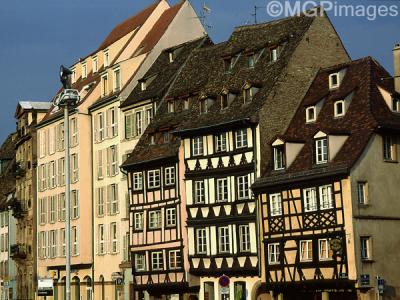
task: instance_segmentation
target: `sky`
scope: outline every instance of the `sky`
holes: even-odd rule
[[[15,120],[14,115],[17,103],[22,100],[50,101],[60,86],[58,74],[60,64],[69,65],[96,49],[114,26],[152,3],[154,0],[2,0],[0,6],[0,82],[2,107],[0,111],[0,143],[4,140],[8,134],[15,130]],[[389,16],[378,16],[373,22],[362,16],[339,16],[332,12],[327,12],[352,59],[368,56],[374,57],[392,73],[392,50],[395,43],[400,41],[400,0],[341,0],[339,4],[370,6],[397,6],[397,17]],[[235,26],[254,23],[253,8],[257,6],[257,22],[265,22],[274,19],[267,11],[267,7],[272,0],[190,0],[199,14],[204,3],[211,9],[205,20],[207,31],[215,43],[228,39]],[[179,0],[169,0],[172,5]]]

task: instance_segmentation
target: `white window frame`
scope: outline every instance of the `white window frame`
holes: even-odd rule
[[[146,269],[146,257],[144,253],[136,253],[135,256],[135,271],[145,271]]]
[[[110,187],[110,197],[111,195],[110,204],[110,214],[113,215],[118,214],[119,212],[119,196],[118,183],[114,184],[112,184],[108,187]]]
[[[87,69],[87,63],[85,62],[81,64],[83,65],[81,67],[82,71],[82,79],[88,78],[87,77],[88,74]]]
[[[247,128],[243,128],[245,129],[240,129],[235,132],[235,145],[237,149],[241,148],[245,148],[248,147],[248,135]]]
[[[363,181],[359,181],[358,183],[357,181],[357,190],[358,202],[360,205],[364,205],[368,204],[368,186],[367,182]]]
[[[320,239],[318,240],[319,258],[320,261],[328,260],[332,260],[332,256],[330,256],[330,240],[326,238],[324,239]]]
[[[97,216],[100,217],[104,216],[105,214],[105,204],[106,206],[105,199],[105,189],[104,187],[100,187],[98,188],[97,189]]]
[[[215,144],[216,148],[215,152],[223,152],[227,151],[227,135],[226,131],[215,136]]]
[[[66,219],[66,202],[65,193],[60,193],[58,196],[59,202],[58,206],[59,216],[59,221],[65,221]]]
[[[271,60],[272,62],[276,62],[278,59],[279,58],[278,47],[276,47],[271,49],[270,48],[271,54]]]
[[[143,216],[144,216],[143,212],[135,212],[134,215],[134,230],[139,231],[143,230],[143,226],[144,220]]]
[[[329,185],[320,186],[319,189],[319,198],[320,204],[319,202],[320,208],[321,210],[332,209],[334,206],[334,196],[333,187],[330,183]]]
[[[250,227],[247,223],[246,225],[239,225],[239,248],[241,252],[250,252],[251,250],[250,231]]]
[[[168,265],[169,269],[175,270],[181,268],[181,251],[179,250],[170,250],[168,253]]]
[[[156,210],[149,211],[148,217],[149,215],[149,223],[148,221],[149,229],[153,230],[162,228],[162,214],[160,209]]]
[[[105,74],[101,76],[101,94],[103,97],[107,95],[108,95],[109,89],[108,74]]]
[[[307,123],[314,122],[316,121],[317,117],[317,111],[315,106],[311,106],[306,108],[306,121]],[[312,113],[313,111],[312,116],[310,115],[312,110]]]
[[[309,262],[313,260],[312,245],[312,240],[301,240],[299,244],[300,250],[300,261],[303,262]],[[310,247],[311,245],[311,249],[310,251]]]
[[[197,254],[207,254],[208,243],[207,230],[204,228],[200,228],[196,229],[196,248]]]
[[[281,170],[285,169],[285,150],[284,145],[279,145],[281,146],[277,146],[273,147],[274,151],[274,170]]]
[[[230,253],[231,247],[231,239],[230,230],[229,226],[218,227],[218,247],[219,253]]]
[[[305,212],[309,212],[316,211],[317,209],[317,203],[316,188],[312,187],[314,188],[307,188],[303,190],[303,198],[304,210]]]
[[[175,207],[173,208],[167,208],[166,211],[166,227],[172,227],[176,226],[177,215],[176,214],[176,209]]]
[[[49,197],[49,223],[55,223],[57,220],[57,196],[55,195]]]
[[[110,124],[111,130],[111,137],[114,137],[118,135],[118,114],[117,107],[113,107],[109,109]]]
[[[106,240],[105,225],[103,224],[99,224],[98,227],[98,251],[97,249],[98,255],[102,255],[106,254]]]
[[[242,175],[244,176],[239,176],[237,177],[238,199],[241,200],[249,199],[250,197],[250,180],[248,175]]]
[[[157,271],[163,270],[164,268],[164,262],[163,251],[157,251],[155,252],[151,252],[151,260],[152,270]]]
[[[125,115],[125,139],[129,139],[134,137],[135,135],[135,114],[134,112],[130,112]]]
[[[78,190],[72,190],[71,193],[71,218],[74,219],[78,219],[79,217],[80,212],[79,211],[79,194]]]
[[[217,197],[216,198],[217,202],[224,202],[228,201],[228,178],[217,178],[216,181]]]
[[[328,138],[326,137],[324,138],[316,139],[315,142],[315,154],[316,164],[323,164],[327,163],[329,159],[328,146]]]
[[[61,228],[60,231],[60,238],[59,236],[60,241],[61,242],[59,242],[61,246],[60,253],[59,257],[65,257],[66,255],[66,235],[65,228]]]
[[[79,241],[78,232],[79,232],[76,226],[72,226],[71,233],[71,253],[72,256],[78,256],[79,254]]]
[[[119,252],[119,242],[118,244],[119,238],[118,229],[118,225],[116,222],[112,222],[111,224],[110,222],[110,251],[113,255],[114,254]]]
[[[276,194],[271,194],[269,198],[270,198],[270,213],[271,217],[280,216],[282,215],[282,197],[281,193],[274,193]]]
[[[78,181],[79,179],[79,166],[78,157],[78,153],[75,153],[71,155],[72,175],[71,178],[71,182],[74,183]]]
[[[269,244],[268,245],[268,261],[269,265],[280,264],[280,244],[278,243],[271,243]]]
[[[372,259],[371,244],[371,238],[368,236],[361,236],[360,239],[360,254],[361,260],[370,260]]]
[[[345,101],[343,100],[339,100],[334,102],[334,117],[342,117],[344,116],[346,112],[345,109],[346,111]],[[340,114],[338,111],[338,105],[341,105],[342,107],[342,111]]]
[[[110,50],[107,49],[103,50],[103,54],[104,66],[105,68],[109,66],[110,61],[109,60],[109,51]]]
[[[165,185],[171,185],[175,184],[175,167],[169,167],[165,168]]]
[[[329,89],[334,89],[339,87],[340,85],[340,77],[339,73],[334,73],[329,75]],[[335,76],[336,78],[336,84],[334,84],[333,79]]]
[[[198,137],[194,137],[192,141],[192,149],[193,147],[192,154],[194,156],[199,156],[203,155],[204,151],[203,142],[203,136],[196,136]]]
[[[200,180],[202,181],[195,181],[194,184],[194,203],[197,204],[205,203],[205,185],[204,180]]]
[[[92,59],[92,67],[93,73],[96,73],[98,70],[98,60],[97,56],[94,56]]]
[[[120,68],[117,68],[113,70],[113,91],[116,92],[120,91],[121,89],[121,72]],[[117,75],[118,73],[118,77]]]
[[[143,188],[143,173],[141,172],[137,172],[133,173],[133,190],[135,191],[142,190]]]
[[[153,170],[149,170],[147,176],[148,174],[148,188],[151,189],[160,187],[160,171],[159,169],[155,169]]]

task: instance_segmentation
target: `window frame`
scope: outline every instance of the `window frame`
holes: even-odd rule
[[[250,191],[250,181],[249,176],[247,173],[246,175],[238,176],[236,177],[237,183],[237,199],[239,200],[243,200],[250,199],[251,196]],[[239,182],[242,180],[244,180],[243,182]]]
[[[372,259],[372,252],[371,237],[369,236],[360,236],[360,257],[362,261],[367,261]]]
[[[333,209],[335,205],[334,204],[335,201],[334,196],[334,188],[332,184],[329,184],[321,186],[318,187],[319,193],[319,206],[320,210],[324,210]],[[327,192],[326,196],[329,197],[331,198],[326,200],[329,202],[324,201],[324,190],[325,188]],[[328,205],[327,206],[324,204],[328,203]]]
[[[338,100],[334,102],[334,117],[337,118],[342,117],[344,116],[346,112],[345,109],[346,111],[345,101],[343,100]],[[339,103],[342,107],[342,112],[340,113],[338,113],[338,107]]]
[[[197,136],[192,139],[192,156],[202,156],[204,153],[204,143],[203,136]]]
[[[175,183],[175,167],[173,166],[171,167],[167,167],[164,169],[165,177],[165,185],[167,186],[174,185]]]
[[[194,200],[194,204],[204,204],[205,202],[205,184],[204,180],[197,180],[196,182],[195,180],[193,186],[194,190],[194,194],[193,192]],[[199,184],[202,186],[197,186]]]
[[[179,250],[169,250],[168,253],[168,265],[169,269],[174,270],[181,269],[182,267],[181,262],[182,264],[181,255],[181,251]],[[173,254],[175,255],[170,255]],[[172,262],[171,260],[172,258]]]
[[[325,137],[321,138],[315,139],[315,144],[314,142],[315,148],[315,163],[318,165],[325,164],[329,162],[329,152],[328,137]],[[326,150],[325,152],[323,151]]]
[[[307,188],[303,189],[303,204],[304,212],[313,212],[318,210],[317,198],[317,194],[316,189],[315,187],[309,187],[311,188]],[[308,202],[307,192],[310,192],[310,196],[309,198],[310,200]],[[309,203],[311,204],[306,204]]]
[[[313,260],[313,245],[312,240],[300,240],[299,246],[300,258],[300,262],[312,262]],[[305,247],[302,246],[305,245]]]
[[[310,106],[306,108],[306,123],[309,123],[314,122],[318,119],[317,118],[316,106]],[[313,113],[313,117],[310,117],[310,112],[312,111]]]
[[[151,266],[153,271],[160,271],[164,270],[164,255],[163,251],[155,251],[151,252]],[[157,259],[156,264],[155,263],[155,258]]]
[[[231,241],[230,226],[220,226],[222,227],[218,227],[218,252],[222,254],[226,254],[231,252]]]
[[[243,128],[235,131],[235,148],[237,149],[241,149],[249,147],[248,144],[248,135],[247,128]]]
[[[197,228],[196,231],[196,253],[202,255],[206,255],[207,253],[208,248],[208,244],[207,229],[205,228]]]
[[[216,178],[216,202],[228,202],[229,200],[228,178],[226,177],[222,178]],[[222,185],[220,184],[223,183]]]
[[[162,214],[161,209],[157,209],[155,210],[150,210],[148,213],[148,229],[151,230],[158,230],[162,228]]]
[[[280,243],[269,243],[268,246],[268,264],[271,265],[277,265],[281,263]]]
[[[280,146],[275,146],[273,147],[274,151],[274,170],[276,171],[283,170],[286,168],[286,164],[285,147],[284,145],[278,145]],[[277,155],[280,154],[281,156]]]
[[[139,212],[135,212],[133,215],[133,227],[135,231],[142,231],[144,228],[144,215],[143,211]]]
[[[177,218],[176,209],[175,207],[165,208],[165,226],[168,228],[175,227],[177,224]]]
[[[241,224],[243,225],[239,225],[238,229],[239,233],[239,246],[240,252],[249,252],[251,251],[251,247],[250,228],[249,224]]]
[[[283,211],[282,204],[282,194],[280,193],[269,194],[270,217],[271,216],[272,217],[282,216]],[[279,200],[278,202],[275,200]]]
[[[328,238],[321,238],[323,239],[318,239],[318,255],[319,261],[325,261],[332,260],[333,258],[333,253],[331,249],[330,248],[330,239]],[[322,242],[326,242],[326,247],[325,250],[322,246]],[[322,255],[323,254],[325,255]]]
[[[151,170],[148,170],[147,173],[148,185],[147,183],[148,189],[152,189],[159,188],[161,183],[160,170],[161,169],[155,169]]]
[[[215,152],[217,153],[226,152],[227,150],[227,132],[225,132],[215,135]]]
[[[361,205],[365,205],[369,204],[368,197],[368,183],[365,181],[358,181],[357,184],[357,196],[358,204]],[[361,189],[359,188],[362,187]]]
[[[132,176],[132,180],[133,182],[132,186],[134,191],[138,191],[143,190],[143,172],[134,172]]]

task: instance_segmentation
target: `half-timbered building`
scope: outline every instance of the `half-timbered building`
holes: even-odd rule
[[[253,190],[258,197],[260,205],[261,234],[263,241],[263,286],[274,295],[281,299],[376,299],[377,289],[377,275],[385,280],[388,287],[384,293],[387,298],[398,293],[399,261],[396,251],[391,251],[393,245],[399,245],[400,239],[395,233],[400,221],[398,197],[400,191],[398,186],[399,168],[397,156],[400,130],[399,95],[394,86],[394,79],[373,59],[370,57],[320,70],[285,133],[277,136],[271,140],[272,155],[265,167],[267,172],[253,185]]]
[[[183,299],[184,295],[190,292],[189,285],[187,257],[184,248],[187,243],[185,224],[185,210],[181,210],[185,203],[182,181],[183,172],[179,165],[178,152],[180,144],[179,139],[173,136],[171,131],[175,125],[174,119],[178,121],[185,112],[181,105],[176,105],[173,112],[169,113],[166,103],[162,101],[167,90],[193,51],[210,43],[208,36],[196,40],[165,49],[121,107],[142,107],[146,105],[156,112],[155,119],[145,128],[141,128],[144,132],[138,140],[137,145],[122,166],[127,173],[130,202],[130,251],[133,273],[133,279],[134,299],[143,299],[147,297],[157,299],[163,295],[169,299]],[[136,127],[141,124],[136,122]]]
[[[325,16],[313,18],[299,16],[263,24],[237,27],[228,41],[197,51],[188,62],[167,95],[166,100],[169,108],[182,101],[190,103],[190,116],[183,120],[174,133],[181,138],[182,167],[184,172],[188,238],[188,250],[190,273],[199,277],[199,299],[256,299],[261,283],[261,269],[258,215],[257,204],[250,188],[256,177],[260,177],[263,158],[264,140],[276,132],[283,132],[301,99],[300,94],[306,92],[303,85],[309,85],[319,66],[347,60],[347,55],[329,22]],[[323,55],[319,48],[322,40],[331,47],[328,55]],[[307,55],[312,50],[313,56]]]

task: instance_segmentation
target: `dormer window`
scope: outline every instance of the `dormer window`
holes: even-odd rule
[[[329,83],[330,89],[336,88],[339,87],[339,75],[338,73],[334,73],[329,76]]]
[[[394,97],[393,96],[392,103],[392,111],[395,112],[400,113],[400,98]]]
[[[98,61],[97,56],[95,57],[93,57],[92,64],[93,73],[96,73],[98,70]]]
[[[271,61],[274,62],[278,60],[279,55],[278,51],[278,47],[277,47],[270,49],[270,51]]]
[[[174,51],[170,51],[169,54],[169,61],[170,63],[174,62],[175,59],[175,55]]]
[[[224,60],[224,67],[225,73],[228,73],[232,70],[233,66],[233,59],[231,58],[227,58],[225,59]]]
[[[285,156],[284,145],[274,146],[274,170],[281,170],[285,168]]]
[[[320,138],[315,141],[315,144],[316,164],[323,164],[328,162],[328,141],[327,137],[323,138]]]
[[[343,100],[339,100],[334,102],[334,117],[341,117],[345,115],[345,101]]]
[[[144,91],[148,88],[147,87],[146,80],[145,82],[144,80],[140,82],[141,90]]]
[[[113,84],[114,90],[115,92],[120,91],[121,85],[121,73],[119,68],[118,68],[114,70],[114,80]]]
[[[201,114],[207,113],[207,99],[202,99],[204,100],[200,100],[200,114]]]
[[[82,78],[86,78],[87,76],[87,65],[88,64],[84,63],[82,65]]]
[[[255,64],[255,56],[253,53],[251,56],[250,54],[247,58],[248,66],[250,68],[254,68]]]
[[[108,75],[106,74],[102,76],[102,81],[101,79],[102,85],[102,96],[104,96],[108,94]]]
[[[183,101],[183,108],[184,110],[188,110],[189,108],[190,102],[190,98],[185,98]]]
[[[221,109],[224,109],[228,107],[228,94],[224,93],[222,94],[221,95]]]
[[[168,109],[168,113],[173,113],[175,110],[175,106],[174,101],[170,100],[172,101],[168,101],[167,103]]]
[[[109,52],[108,50],[104,50],[104,67],[108,67],[109,65]]]
[[[169,137],[169,132],[164,132],[163,135],[163,143],[169,143],[170,135]]]
[[[307,123],[311,122],[315,122],[316,120],[316,108],[315,106],[311,106],[307,108],[306,109],[306,121]]]
[[[76,82],[76,71],[74,67],[72,70],[71,68],[72,73],[71,78],[72,83]]]
[[[150,144],[153,145],[155,144],[155,134],[151,134],[150,137]]]

